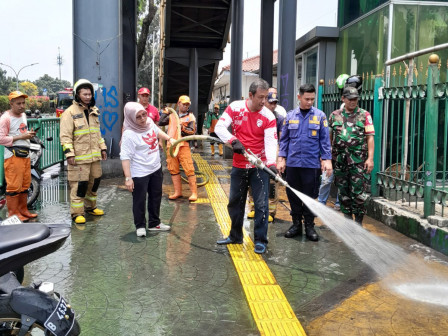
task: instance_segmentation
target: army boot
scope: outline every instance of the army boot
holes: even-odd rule
[[[305,222],[305,233],[308,240],[313,241],[318,241],[319,238],[314,228],[314,222],[310,221],[311,222]]]
[[[294,237],[298,235],[302,235],[302,221],[296,218],[293,218],[293,224],[284,235],[286,238],[290,238]]]

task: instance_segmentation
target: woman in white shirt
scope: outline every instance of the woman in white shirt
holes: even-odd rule
[[[151,118],[147,118],[147,113],[145,109],[141,104],[134,102],[128,102],[124,108],[124,131],[122,136],[120,157],[125,177],[125,184],[128,190],[132,192],[133,200],[133,214],[137,237],[146,237],[146,228],[145,207],[147,198],[148,222],[148,230],[153,231],[166,231],[170,230],[170,226],[161,223],[159,216],[162,194],[162,188],[163,174],[160,159],[158,138],[170,141],[172,145],[176,141],[170,137],[156,126]]]

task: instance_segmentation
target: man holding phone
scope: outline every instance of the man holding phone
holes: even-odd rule
[[[11,108],[3,114],[0,120],[0,145],[5,146],[4,159],[4,167],[6,183],[6,199],[8,210],[8,216],[17,215],[21,221],[27,221],[31,218],[38,216],[28,211],[27,206],[27,200],[28,192],[31,182],[31,169],[29,153],[30,143],[30,139],[36,135],[36,130],[28,130],[27,119],[25,113],[25,101],[28,96],[20,91],[13,91],[8,96]]]

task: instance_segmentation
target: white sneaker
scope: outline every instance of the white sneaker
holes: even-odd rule
[[[162,223],[161,222],[158,226],[154,227],[148,228],[149,231],[168,231],[172,228],[168,225],[166,225]]]
[[[136,233],[138,237],[146,237],[146,229],[144,228],[140,228],[136,230]]]

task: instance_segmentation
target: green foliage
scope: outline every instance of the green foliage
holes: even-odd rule
[[[53,112],[51,108],[50,107],[50,103],[48,97],[38,96],[30,96],[30,97],[26,99],[26,107],[27,111],[28,109],[32,111],[38,110],[42,113],[49,113]],[[0,112],[2,112],[6,111],[10,109],[10,106],[8,96],[0,96]]]
[[[43,95],[43,89],[47,89],[47,93],[49,94],[53,94],[64,89],[64,88],[71,87],[71,83],[65,80],[60,80],[57,78],[50,77],[47,73],[36,80],[34,82],[38,89],[38,93],[39,95]]]
[[[3,112],[9,109],[10,106],[8,97],[6,96],[0,96],[0,112]]]
[[[19,83],[19,90],[23,91],[29,95],[43,95],[43,89],[47,89],[47,94],[53,94],[68,87],[72,86],[70,82],[65,80],[61,80],[52,77],[47,74],[45,74],[38,79],[31,83],[31,82],[24,81]],[[6,71],[0,67],[0,95],[8,95],[12,91],[16,90],[16,79],[12,77],[6,77]]]
[[[16,89],[16,87],[15,78],[6,76],[6,70],[3,70],[0,66],[0,95],[8,95],[11,91]]]

